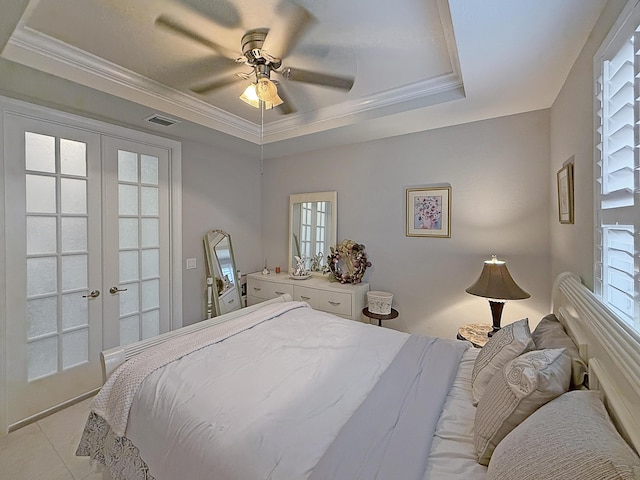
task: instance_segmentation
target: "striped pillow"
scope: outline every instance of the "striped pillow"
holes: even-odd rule
[[[477,405],[491,379],[509,361],[528,351],[535,349],[528,323],[526,318],[505,326],[492,336],[479,353],[474,364],[471,381],[472,385],[473,404]]]
[[[636,480],[640,479],[640,459],[619,434],[610,420],[597,392],[574,390],[564,394],[541,407],[505,437],[495,449],[487,471],[487,480]]]
[[[504,437],[536,410],[549,401],[566,392],[569,388],[571,372],[571,360],[564,349],[548,349],[528,352],[508,362],[502,370],[493,377],[480,401],[476,412],[474,430],[474,441],[479,464],[487,465],[495,448]]]

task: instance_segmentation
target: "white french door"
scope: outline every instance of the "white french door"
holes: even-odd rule
[[[105,197],[104,210],[106,218],[103,250],[105,259],[110,259],[104,266],[108,301],[104,303],[105,334],[104,343],[105,348],[127,344],[168,331],[170,324],[170,307],[169,200],[169,161],[168,150],[105,136],[103,142],[105,185]]]
[[[14,425],[93,390],[101,385],[100,351],[114,346],[131,343],[169,330],[171,325],[171,267],[170,154],[167,148],[153,146],[17,114],[5,114],[5,209],[7,304],[6,308],[7,394],[8,425]]]
[[[99,353],[102,347],[101,244],[101,221],[100,136],[93,133],[18,116],[6,116],[5,121],[6,160],[5,165],[7,256],[7,305],[8,421],[13,424],[93,389],[100,385]]]

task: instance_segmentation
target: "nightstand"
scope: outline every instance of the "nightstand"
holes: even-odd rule
[[[362,314],[366,317],[370,319],[374,319],[378,321],[378,326],[382,326],[382,320],[389,320],[394,319],[398,317],[399,313],[396,309],[392,308],[390,314],[379,314],[373,313],[369,311],[368,307],[366,307],[362,310]]]
[[[488,332],[492,331],[492,326],[487,324],[468,324],[458,328],[457,339],[470,341],[475,348],[482,348],[490,338],[488,336]]]

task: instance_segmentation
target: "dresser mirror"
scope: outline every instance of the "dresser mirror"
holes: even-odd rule
[[[210,230],[204,237],[204,245],[207,262],[207,317],[220,315],[241,308],[241,294],[237,277],[237,272],[230,235],[221,230]]]
[[[289,247],[288,268],[289,274],[294,271],[298,263],[295,257],[297,256],[303,259],[307,271],[313,274],[320,274],[327,260],[327,256],[331,247],[336,245],[337,237],[337,192],[322,192],[293,194],[289,195]]]

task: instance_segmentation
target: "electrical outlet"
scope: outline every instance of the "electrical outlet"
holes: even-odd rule
[[[196,269],[196,258],[187,258],[186,261],[186,269]]]

